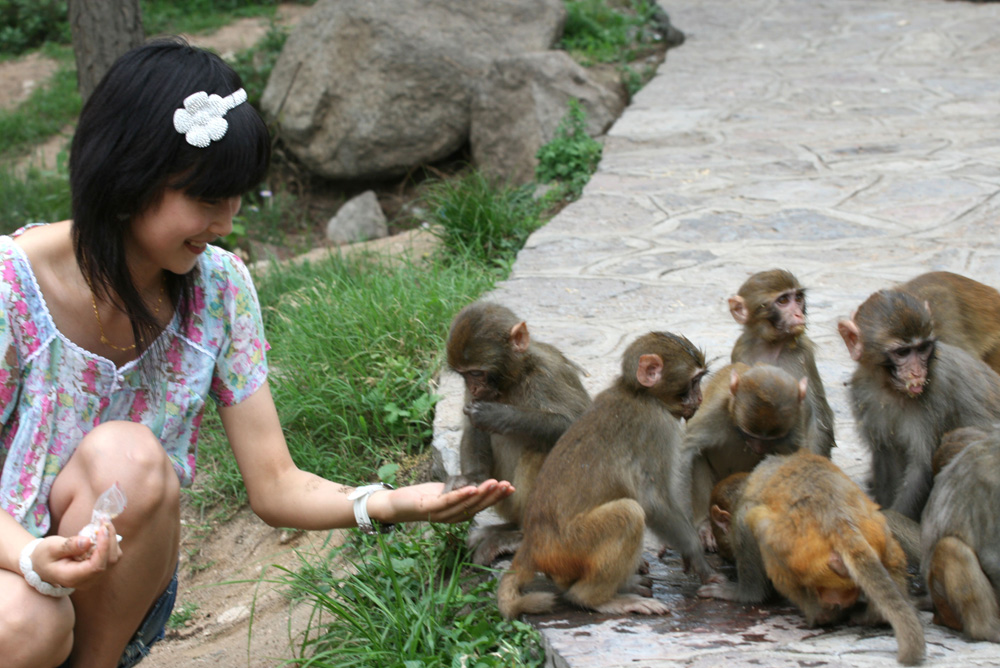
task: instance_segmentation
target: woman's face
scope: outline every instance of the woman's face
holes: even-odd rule
[[[186,274],[194,268],[198,257],[208,244],[232,232],[232,219],[240,210],[241,197],[233,197],[218,199],[195,199],[176,189],[166,188],[161,200],[131,222],[131,233],[126,243],[130,266],[133,271],[149,271],[168,270],[177,274]]]

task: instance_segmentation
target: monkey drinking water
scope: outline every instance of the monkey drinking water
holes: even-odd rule
[[[877,505],[830,460],[802,449],[792,455],[770,456],[748,474],[736,474],[719,483],[713,497],[718,501],[711,509],[712,518],[719,531],[720,551],[733,556],[737,564],[738,582],[708,583],[699,589],[700,596],[750,603],[763,602],[775,590],[797,606],[812,626],[835,622],[856,606],[860,593],[866,595],[869,606],[861,620],[872,623],[887,620],[894,629],[898,644],[897,661],[908,666],[922,662],[926,651],[923,630],[915,608],[907,594],[905,555],[893,537]],[[735,504],[726,508],[717,504],[727,500]]]
[[[815,362],[814,344],[806,334],[806,290],[789,271],[774,269],[753,274],[728,301],[732,317],[743,326],[743,331],[732,350],[732,362],[773,364],[785,370],[795,378],[808,377],[807,400],[802,408],[806,427],[802,445],[812,451],[828,457],[835,444],[834,433],[834,414],[827,400],[824,387]]]

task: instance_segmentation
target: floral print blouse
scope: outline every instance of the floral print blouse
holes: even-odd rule
[[[199,258],[195,271],[194,301],[187,325],[180,324],[177,313],[159,338],[143,355],[156,355],[157,378],[141,372],[138,359],[119,367],[109,360],[77,346],[57,330],[25,254],[10,236],[0,236],[0,493],[0,506],[34,535],[43,537],[52,526],[48,501],[53,482],[83,437],[95,426],[109,420],[125,420],[145,424],[158,437],[169,456],[183,485],[191,485],[195,471],[196,447],[207,396],[222,406],[235,405],[252,395],[266,380],[265,340],[257,296],[245,265],[235,255],[209,245]]]

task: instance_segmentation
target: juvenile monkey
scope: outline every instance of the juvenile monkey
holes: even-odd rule
[[[704,581],[722,578],[709,567],[688,516],[673,504],[666,485],[682,435],[680,420],[694,414],[701,400],[700,381],[705,372],[704,356],[685,337],[654,331],[636,339],[623,354],[621,376],[596,397],[590,409],[567,430],[541,468],[524,520],[524,539],[498,589],[498,607],[508,620],[525,612],[537,613],[551,610],[556,600],[552,593],[521,593],[539,570],[552,579],[569,602],[605,613],[664,614],[668,606],[654,599],[619,591],[628,584],[640,561],[645,526],[675,547]]]
[[[1000,374],[1000,293],[992,287],[958,274],[944,271],[924,273],[898,287],[928,303],[934,325],[934,331],[940,341],[960,348],[981,359]]]
[[[590,398],[580,380],[580,369],[549,344],[530,340],[527,325],[507,308],[495,303],[481,301],[465,306],[453,320],[447,344],[447,358],[450,368],[461,375],[465,382],[464,427],[460,444],[461,474],[448,479],[447,488],[451,489],[493,478],[512,481],[516,492],[495,506],[497,512],[507,523],[481,529],[470,534],[469,541],[475,563],[488,564],[499,554],[513,552],[520,539],[519,529],[525,504],[543,460],[566,429],[590,405]]]
[[[907,593],[905,558],[876,504],[830,460],[802,449],[791,455],[768,457],[747,476],[731,476],[717,485],[716,500],[736,499],[734,506],[713,505],[711,512],[723,553],[735,556],[739,582],[708,583],[699,589],[699,596],[751,603],[763,602],[775,590],[797,606],[811,626],[835,622],[856,604],[861,592],[868,598],[868,609],[862,620],[871,623],[887,620],[893,628],[898,642],[897,660],[904,665],[919,664],[925,656],[924,634],[917,612]]]
[[[871,295],[857,310],[853,318],[840,321],[838,328],[851,356],[858,363],[849,385],[851,405],[860,433],[872,453],[872,492],[878,504],[918,521],[932,481],[932,457],[946,431],[965,426],[986,427],[1000,418],[1000,377],[983,362],[959,348],[937,341],[929,312],[924,303],[910,293],[898,290],[882,290]]]
[[[945,462],[935,479],[922,519],[922,570],[934,607],[934,622],[962,632],[971,639],[1000,642],[1000,541],[997,537],[1000,521],[1000,436],[994,427],[989,434],[967,430],[949,433],[949,442],[938,451],[952,454],[951,462]]]
[[[678,464],[671,485],[680,507],[687,508],[687,499],[691,504],[691,517],[704,547],[711,551],[716,547],[708,517],[710,493],[716,482],[734,473],[751,471],[767,454],[778,453],[787,454],[800,448],[806,428],[802,407],[807,396],[809,381],[803,377],[798,381],[778,367],[762,364],[752,367],[738,362],[722,369],[711,377],[706,387],[703,406],[687,424]]]
[[[805,290],[790,272],[778,268],[757,273],[750,277],[728,301],[732,317],[743,326],[743,332],[732,350],[732,362],[773,364],[785,370],[795,378],[808,377],[807,400],[803,407],[806,430],[803,446],[816,453],[828,457],[835,444],[833,411],[829,405],[815,361],[814,344],[806,334],[806,301]]]

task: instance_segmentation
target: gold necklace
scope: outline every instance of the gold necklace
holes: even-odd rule
[[[99,314],[94,293],[95,292],[91,291],[91,298],[93,311],[100,331],[100,339],[101,343],[117,351],[123,352],[132,350],[136,348],[136,342],[126,347],[120,347],[114,344],[106,337]],[[158,315],[161,307],[164,294],[164,287],[161,281],[157,304],[153,312],[153,316]]]

